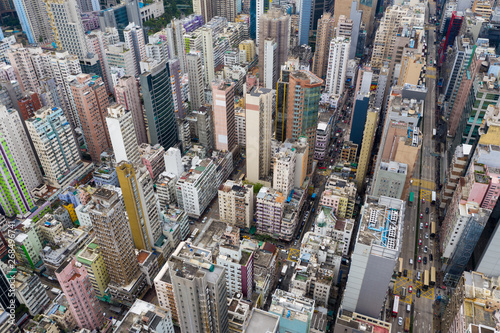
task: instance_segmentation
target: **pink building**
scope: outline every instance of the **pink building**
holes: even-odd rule
[[[111,143],[107,126],[105,119],[109,102],[104,82],[100,76],[96,75],[92,76],[88,74],[79,74],[76,78],[70,85],[87,147],[87,150],[91,157],[92,161],[96,163],[100,162],[101,153],[111,147]]]
[[[223,151],[232,151],[237,145],[236,123],[234,109],[234,82],[229,83],[225,81],[218,81],[216,82],[212,82],[213,102],[214,130],[215,149]]]
[[[81,14],[82,22],[83,28],[84,26],[85,31],[89,31],[97,29],[100,27],[98,12],[86,12]]]
[[[89,52],[91,52],[97,55],[99,59],[104,82],[105,84],[107,93],[110,94],[112,93],[111,81],[111,77],[109,73],[109,69],[107,63],[107,59],[105,55],[104,45],[104,41],[102,39],[102,35],[96,34],[95,33],[87,35],[87,43],[89,48]],[[84,13],[87,14],[89,13]]]
[[[144,115],[140,97],[140,93],[138,83],[134,77],[130,76],[124,76],[118,79],[118,83],[115,87],[115,94],[117,103],[123,106],[131,112],[138,144],[148,143],[148,141]]]
[[[500,170],[492,168],[487,168],[488,173],[487,173],[490,178],[490,183],[487,191],[482,202],[481,207],[482,208],[493,210],[500,195]]]
[[[99,331],[104,326],[105,322],[104,315],[86,270],[80,263],[74,259],[65,263],[58,268],[55,273],[57,279],[66,297],[69,304],[70,310],[77,323],[80,328]]]

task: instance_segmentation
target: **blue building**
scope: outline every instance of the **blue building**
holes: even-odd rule
[[[161,144],[166,150],[178,143],[177,124],[175,118],[169,67],[165,60],[148,72],[143,73],[140,77],[141,88],[143,95],[146,114],[150,135],[151,145]]]
[[[312,1],[305,1],[301,1],[301,6],[299,14],[299,45],[308,44],[309,42],[309,37],[310,25],[311,19]]]
[[[354,107],[351,124],[354,126],[351,126],[350,141],[360,146],[362,142],[363,136],[369,104],[369,99],[370,101],[369,94],[365,96],[357,96]]]

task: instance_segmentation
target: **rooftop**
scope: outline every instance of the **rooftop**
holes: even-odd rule
[[[277,331],[279,324],[280,317],[274,314],[255,308],[253,308],[251,313],[246,323],[245,332],[251,333],[252,332],[273,332]]]

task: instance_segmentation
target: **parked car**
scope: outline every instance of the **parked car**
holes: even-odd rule
[[[408,292],[411,293],[412,293],[412,286],[409,286],[408,288]]]
[[[427,257],[424,257],[423,260],[424,265],[427,264]]]
[[[400,317],[398,319],[398,325],[401,326],[403,325],[403,319],[404,318]]]
[[[418,244],[420,246],[422,245],[422,241],[420,238]]]
[[[433,254],[429,254],[429,260],[432,261],[433,261]]]
[[[428,251],[428,249],[426,245],[424,248],[424,253],[427,253]]]
[[[420,217],[421,220],[423,218],[423,214],[421,212]]]
[[[427,207],[425,211],[426,211],[426,214],[429,214],[429,207]]]
[[[421,263],[422,261],[422,257],[420,256],[418,256],[418,262]]]

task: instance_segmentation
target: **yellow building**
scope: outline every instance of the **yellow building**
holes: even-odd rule
[[[76,255],[76,260],[82,264],[86,269],[89,275],[90,280],[95,291],[97,296],[101,298],[105,296],[105,292],[108,287],[110,280],[104,261],[103,257],[96,243],[91,242],[82,250]]]
[[[239,50],[244,50],[246,53],[246,61],[250,63],[251,62],[255,59],[256,54],[256,50],[255,43],[253,40],[243,40],[239,45]]]
[[[373,143],[374,138],[379,118],[379,108],[372,108],[368,111],[365,125],[362,142],[356,176],[356,180],[358,189],[362,189],[364,186],[364,182],[368,168],[371,158],[371,154]]]
[[[76,214],[74,205],[72,203],[68,203],[65,205],[63,204],[62,206],[67,210],[73,223],[77,221],[78,219],[77,215]]]

